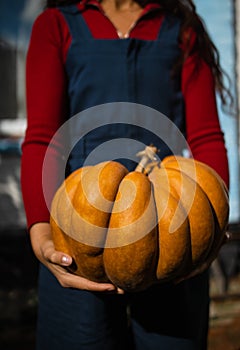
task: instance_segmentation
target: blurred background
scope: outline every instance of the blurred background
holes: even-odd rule
[[[26,126],[25,89],[25,62],[27,49],[33,21],[42,10],[44,6],[44,0],[0,0],[0,75],[1,79],[0,88],[0,274],[1,278],[0,287],[0,348],[7,350],[34,350],[37,300],[37,262],[31,250],[27,232],[19,180],[20,176],[21,146]],[[213,40],[220,52],[221,63],[231,80],[231,89],[235,102],[235,115],[230,115],[223,111],[219,105],[219,112],[221,124],[224,131],[230,166],[230,225],[229,229],[233,235],[233,240],[222,248],[218,258],[213,264],[211,271],[211,299],[209,345],[209,350],[240,350],[240,227],[239,134],[240,69],[240,0],[195,0],[197,10],[203,19]]]

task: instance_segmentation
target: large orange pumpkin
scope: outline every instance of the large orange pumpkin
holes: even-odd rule
[[[161,162],[152,161],[146,166],[145,162],[148,157],[153,158],[155,148],[147,147],[143,154],[143,159],[135,171],[130,172],[122,165],[116,161],[103,162],[93,166],[84,167],[77,170],[66,179],[56,193],[52,203],[50,224],[56,249],[70,254],[75,259],[71,269],[74,273],[97,282],[110,282],[127,291],[135,291],[142,290],[156,283],[178,279],[189,274],[200,266],[206,261],[210,262],[215,258],[220,247],[227,227],[229,207],[228,200],[228,192],[225,184],[218,174],[210,167],[198,161],[181,157],[169,156]]]

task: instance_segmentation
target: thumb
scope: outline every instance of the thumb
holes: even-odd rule
[[[63,266],[68,266],[72,264],[72,257],[62,252],[55,251],[52,255],[51,258],[52,263],[57,264]]]
[[[66,253],[55,250],[54,245],[53,246],[52,242],[48,242],[43,249],[43,254],[45,259],[51,263],[63,266],[68,266],[72,264],[72,257]]]

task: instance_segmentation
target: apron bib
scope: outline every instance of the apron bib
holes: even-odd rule
[[[67,55],[66,68],[69,83],[68,92],[71,117],[91,107],[114,102],[129,102],[148,106],[162,113],[174,123],[184,136],[185,132],[184,105],[181,90],[180,80],[172,80],[171,75],[172,68],[180,53],[178,41],[180,23],[176,19],[172,20],[170,16],[165,18],[162,24],[156,40],[144,40],[132,38],[122,39],[94,39],[81,13],[75,5],[60,8],[68,26],[73,39]],[[69,161],[70,172],[83,165],[84,160],[96,147],[110,140],[120,138],[137,140],[147,145],[152,144],[161,150],[160,159],[171,153],[166,144],[153,133],[143,128],[128,124],[120,123],[114,123],[114,114],[111,123],[100,127],[90,132],[73,147]],[[79,131],[74,126],[70,131],[70,140],[76,139]],[[134,165],[132,161],[121,160],[131,171]],[[126,143],[126,148],[130,146]]]

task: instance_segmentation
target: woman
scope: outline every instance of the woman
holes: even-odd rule
[[[92,106],[118,101],[139,103],[153,108],[169,117],[186,137],[193,157],[212,166],[228,184],[228,165],[223,136],[219,123],[214,92],[219,92],[224,104],[225,90],[217,52],[195,11],[195,7],[191,0],[154,0],[144,1],[120,0],[104,0],[62,1],[48,1],[47,8],[34,23],[27,59],[27,97],[28,127],[22,149],[22,188],[31,240],[33,249],[41,264],[39,280],[39,310],[37,340],[37,349],[144,349],[206,349],[208,322],[208,276],[206,272],[174,286],[168,284],[129,296],[111,284],[93,282],[69,273],[65,268],[72,264],[72,257],[55,250],[51,237],[48,208],[45,202],[42,187],[42,166],[45,153],[52,136],[68,118]],[[58,186],[57,171],[61,156],[56,152],[52,159],[51,176],[49,180],[52,196]],[[81,166],[84,159],[94,148],[92,142],[81,158],[74,154],[69,165],[70,172]],[[114,137],[125,137],[126,129],[115,129]],[[103,132],[100,136],[100,143],[108,140]]]

